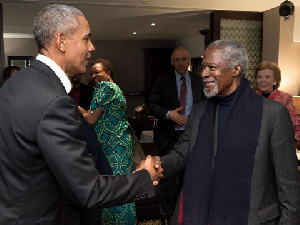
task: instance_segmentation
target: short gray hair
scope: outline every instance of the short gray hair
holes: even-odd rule
[[[34,20],[33,31],[34,37],[36,41],[40,51],[41,48],[46,48],[50,47],[52,41],[56,34],[61,33],[59,32],[66,34],[69,38],[75,33],[76,29],[79,25],[78,16],[84,16],[82,12],[74,7],[60,4],[53,4],[47,6],[40,11],[39,11]]]
[[[241,66],[241,75],[242,77],[246,75],[247,68],[248,62],[248,57],[247,52],[244,46],[240,43],[235,41],[227,40],[217,40],[210,44],[207,48],[207,49],[214,48],[212,49],[217,49],[222,51],[222,58],[227,64],[229,68],[233,68],[236,66]]]
[[[181,46],[177,46],[172,52],[171,57],[171,61],[173,58],[173,56],[176,51],[185,51],[187,54],[189,58],[190,58],[190,57],[189,53],[187,49]]]

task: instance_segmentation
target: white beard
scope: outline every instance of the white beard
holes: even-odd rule
[[[215,97],[218,93],[219,92],[218,87],[218,82],[216,81],[215,85],[213,90],[209,91],[209,88],[206,88],[204,87],[203,91],[206,97],[209,98]]]

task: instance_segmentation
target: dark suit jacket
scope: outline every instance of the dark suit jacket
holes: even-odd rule
[[[90,107],[90,105],[92,98],[94,90],[94,88],[92,88],[92,87],[81,83],[80,86],[81,91],[80,96],[80,106],[84,107],[87,111]]]
[[[290,116],[285,106],[277,102],[263,98],[263,112],[260,133],[256,150],[254,166],[252,175],[250,204],[248,220],[248,225],[259,225],[263,224],[274,225],[284,224],[285,225],[293,225],[300,224],[300,180],[297,168],[297,161],[294,143],[294,134]],[[194,107],[188,119],[184,134],[182,135],[171,153],[166,156],[162,157],[164,169],[164,180],[173,176],[185,168],[188,162],[190,153],[197,137],[200,120],[206,105],[206,101],[203,101]],[[172,225],[178,224],[178,203],[172,221]]]
[[[127,202],[154,196],[155,191],[149,173],[145,170],[131,174],[116,177],[110,176],[99,176],[91,158],[86,149],[86,143],[83,139],[80,127],[81,122],[77,108],[74,102],[67,94],[60,80],[50,68],[40,61],[35,60],[30,65],[8,80],[0,89],[0,178],[0,224],[10,225],[15,224],[24,225],[43,224],[52,225],[63,224],[61,220],[65,206],[65,196],[83,208],[104,207],[123,204]]]
[[[147,103],[147,108],[158,120],[157,126],[155,130],[154,136],[154,140],[159,149],[163,149],[168,143],[172,135],[175,130],[175,123],[170,120],[166,120],[166,115],[169,110],[173,110],[179,107],[177,86],[176,81],[175,71],[160,75],[157,79]],[[191,78],[191,82],[193,98],[193,105],[199,102],[204,98],[203,89],[203,85],[202,80],[200,76],[190,72]]]
[[[80,89],[80,93],[79,106],[80,106],[87,110],[90,108],[90,104],[93,96],[94,88],[90,86],[86,85],[82,83],[80,83],[80,87],[77,89],[72,89],[69,94],[73,99],[72,93],[77,90]]]

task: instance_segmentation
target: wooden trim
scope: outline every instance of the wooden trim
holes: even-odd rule
[[[220,39],[221,19],[227,18],[225,19],[245,20],[255,20],[262,21],[263,19],[263,13],[261,12],[256,12],[238,11],[213,11],[210,15],[210,22],[211,38],[211,42],[215,41]]]
[[[294,101],[297,114],[300,115],[300,96],[293,96],[293,99]]]

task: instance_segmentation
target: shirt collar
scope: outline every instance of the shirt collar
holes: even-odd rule
[[[182,79],[180,78],[184,75],[180,75],[175,69],[176,80],[178,81]],[[185,75],[184,74],[185,78],[188,78],[189,74],[189,71],[187,71]]]
[[[71,90],[71,83],[69,79],[65,73],[53,60],[46,56],[41,54],[38,54],[36,58],[38,60],[49,66],[54,72],[60,80],[62,83],[67,93],[69,93]]]

